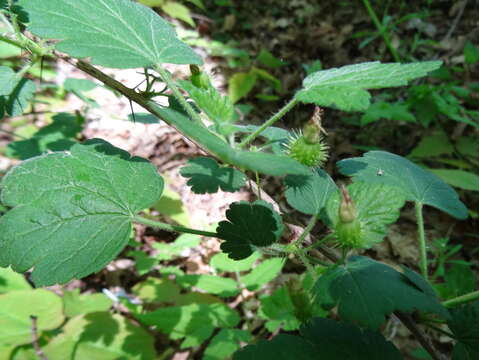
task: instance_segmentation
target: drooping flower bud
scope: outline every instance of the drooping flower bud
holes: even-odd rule
[[[211,84],[209,78],[205,73],[201,72],[200,68],[196,65],[190,65],[190,71],[191,73],[190,80],[196,88],[207,89],[209,88]]]
[[[352,248],[356,248],[361,247],[362,243],[361,224],[358,218],[355,205],[346,187],[342,184],[341,189],[341,197],[338,212],[339,221],[336,225],[336,234],[340,243],[344,246]]]

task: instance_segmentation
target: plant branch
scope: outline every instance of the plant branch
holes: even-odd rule
[[[479,290],[474,292],[473,292],[442,302],[442,305],[446,307],[453,307],[467,303],[474,301],[479,300]]]
[[[363,0],[363,3],[370,17],[383,39],[391,54],[396,62],[400,62],[401,61],[396,48],[395,49],[391,42],[386,28],[382,25],[377,16],[369,1],[370,0]]]
[[[192,119],[199,124],[203,125],[203,123],[200,116],[187,101],[179,89],[176,85],[168,71],[164,69],[161,66],[157,65],[153,69],[158,72],[163,80],[171,91],[175,97],[185,110]]]
[[[415,203],[416,215],[416,219],[418,227],[419,242],[420,252],[420,269],[423,276],[428,281],[428,272],[427,253],[427,249],[424,228],[424,223],[422,210],[423,204],[417,201]]]
[[[320,215],[316,214],[314,215],[313,215],[308,224],[301,234],[291,245],[296,247],[300,247],[303,242],[308,234],[310,233],[316,223]]]
[[[39,359],[44,360],[48,360],[40,346],[39,343],[37,324],[37,317],[32,315],[30,316],[31,320],[31,324],[32,322],[31,328],[32,344],[35,350],[35,353]]]
[[[298,100],[295,98],[293,98],[275,114],[262,125],[255,131],[244,139],[237,147],[241,149],[243,148],[254,140],[258,136],[267,128],[271,126],[277,121],[279,120],[297,104]]]
[[[419,342],[424,348],[431,356],[433,360],[445,360],[442,354],[441,354],[432,346],[430,342],[423,334],[417,326],[415,322],[410,315],[397,311],[394,313],[399,319],[408,329],[416,338]]]
[[[201,230],[193,229],[181,226],[172,225],[165,223],[153,220],[148,219],[140,216],[134,216],[132,221],[153,227],[172,232],[186,233],[191,234],[204,236],[211,237],[218,237],[218,233],[206,231]]]

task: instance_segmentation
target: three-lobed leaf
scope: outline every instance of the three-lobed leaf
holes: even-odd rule
[[[410,312],[417,310],[435,313],[444,318],[449,318],[447,310],[439,304],[434,291],[426,281],[410,270],[401,273],[388,266],[363,256],[353,256],[343,265],[332,267],[320,276],[313,289],[316,301],[325,308],[338,307],[338,313],[341,318],[372,329],[377,329],[385,320],[385,316],[395,311]]]
[[[279,240],[284,229],[280,215],[275,211],[269,203],[260,200],[251,203],[243,201],[232,203],[226,213],[227,220],[221,221],[216,230],[219,238],[226,240],[221,245],[221,249],[228,254],[230,258],[237,260],[245,259],[251,255],[257,247],[264,247],[272,244]]]
[[[33,267],[32,279],[37,286],[68,282],[74,278],[81,278],[102,268],[118,254],[129,241],[132,217],[141,210],[149,206],[161,196],[164,180],[158,175],[154,166],[144,159],[134,157],[102,140],[94,139],[82,144],[73,145],[70,152],[53,153],[32,158],[11,169],[1,181],[1,200],[4,205],[12,208],[0,220],[0,266],[5,267],[11,265],[15,271],[24,272]]]
[[[402,360],[402,356],[395,346],[384,338],[380,333],[368,330],[363,330],[351,325],[324,318],[315,318],[301,327],[300,332],[301,336],[281,334],[268,341],[263,340],[254,345],[249,345],[234,354],[233,360],[263,359],[268,360],[288,360],[292,359],[307,360],[342,360],[346,359],[363,360]]]
[[[235,192],[245,185],[245,175],[236,169],[225,167],[220,167],[214,159],[205,157],[199,157],[189,160],[187,164],[180,170],[180,174],[184,177],[189,178],[187,183],[195,194],[216,193],[220,189],[226,192]]]
[[[22,0],[17,3],[29,13],[29,22],[28,28],[33,34],[45,38],[59,40],[55,48],[76,58],[90,58],[93,64],[116,68],[127,68],[146,67],[161,63],[190,64],[202,64],[201,58],[189,47],[178,39],[173,27],[149,8],[130,0],[117,0],[113,1],[101,0],[50,0],[46,1],[28,0]]]
[[[334,106],[342,110],[349,111],[364,111],[369,107],[371,95],[366,89],[375,89],[407,85],[408,81],[420,77],[424,76],[429,72],[439,68],[442,62],[440,61],[429,61],[406,64],[394,63],[389,63],[383,64],[377,61],[344,66],[340,68],[334,68],[315,72],[307,76],[304,80],[302,89],[296,93],[295,98],[306,103],[314,103],[320,106]]]
[[[383,151],[371,151],[366,153],[361,157],[342,160],[338,163],[340,172],[345,175],[351,176],[356,180],[373,183],[379,183],[397,187],[405,196],[407,200],[429,205],[444,211],[454,217],[460,219],[465,219],[468,215],[467,209],[464,204],[460,201],[456,192],[439,178],[408,160],[400,156]]]

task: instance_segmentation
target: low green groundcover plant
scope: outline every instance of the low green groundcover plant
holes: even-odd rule
[[[135,157],[99,138],[80,143],[75,140],[83,122],[79,114],[58,114],[52,123],[25,141],[14,142],[8,147],[11,155],[24,159],[1,179],[0,258],[0,330],[0,359],[155,359],[154,334],[163,333],[169,340],[181,340],[181,349],[204,346],[203,359],[404,359],[398,349],[380,331],[390,316],[403,321],[432,359],[442,359],[440,351],[432,346],[418,325],[431,327],[455,340],[453,360],[479,359],[479,292],[438,297],[434,288],[436,276],[429,278],[428,242],[424,230],[423,211],[426,204],[462,221],[469,213],[454,190],[437,177],[407,159],[385,151],[369,151],[362,156],[337,162],[340,173],[350,178],[350,185],[339,185],[321,167],[328,158],[319,110],[303,129],[292,132],[272,126],[290,110],[303,103],[346,111],[367,111],[373,89],[402,86],[440,67],[440,60],[404,64],[370,62],[311,72],[289,102],[261,126],[239,125],[233,101],[220,94],[201,70],[202,58],[178,38],[173,28],[150,8],[129,0],[12,0],[0,2],[4,27],[0,40],[23,51],[26,59],[23,68],[0,66],[0,112],[5,116],[20,116],[34,96],[38,86],[24,75],[43,58],[63,59],[144,108],[151,117],[166,122],[202,148],[209,156],[192,159],[180,170],[194,193],[234,192],[245,186],[247,178],[265,175],[282,177],[287,202],[293,209],[310,217],[308,225],[288,244],[284,240],[292,225],[285,221],[276,203],[257,186],[259,200],[232,203],[215,229],[202,230],[155,221],[146,210],[155,206],[168,212],[166,182],[149,161]],[[217,275],[189,275],[174,267],[159,267],[160,277],[149,277],[132,288],[144,305],[122,300],[115,314],[108,311],[113,301],[103,294],[82,295],[77,291],[67,292],[61,297],[40,287],[61,284],[98,272],[119,255],[130,241],[133,222],[183,234],[172,244],[157,244],[157,255],[150,257],[138,250],[132,251],[139,274],[148,274],[156,263],[180,256],[184,249],[198,245],[200,236],[219,238],[222,251],[210,261]],[[401,271],[365,256],[351,255],[382,241],[407,201],[415,204],[420,254],[419,274],[404,266]],[[265,320],[265,329],[278,334],[268,340],[244,327],[238,310],[229,307],[220,299],[238,295],[243,289],[258,290],[280,273],[287,258],[296,257],[304,266],[304,275],[260,299],[261,307],[256,317]],[[144,68],[146,91],[131,90],[104,73],[97,66],[123,69]],[[165,63],[190,65],[191,79],[177,81],[164,67]],[[96,85],[71,80],[64,86],[94,107],[96,103],[82,94]],[[317,221],[330,228],[326,234],[311,233]],[[170,89],[154,93],[153,84],[160,80]],[[35,289],[19,274],[30,271]],[[159,105],[157,97],[166,97],[168,105]]]

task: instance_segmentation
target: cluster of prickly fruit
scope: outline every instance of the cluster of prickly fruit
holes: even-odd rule
[[[328,158],[328,150],[329,148],[325,142],[321,133],[323,130],[320,123],[314,115],[311,120],[306,123],[302,130],[293,133],[288,140],[288,143],[285,145],[287,149],[286,153],[290,157],[307,166],[312,167],[322,167]]]

